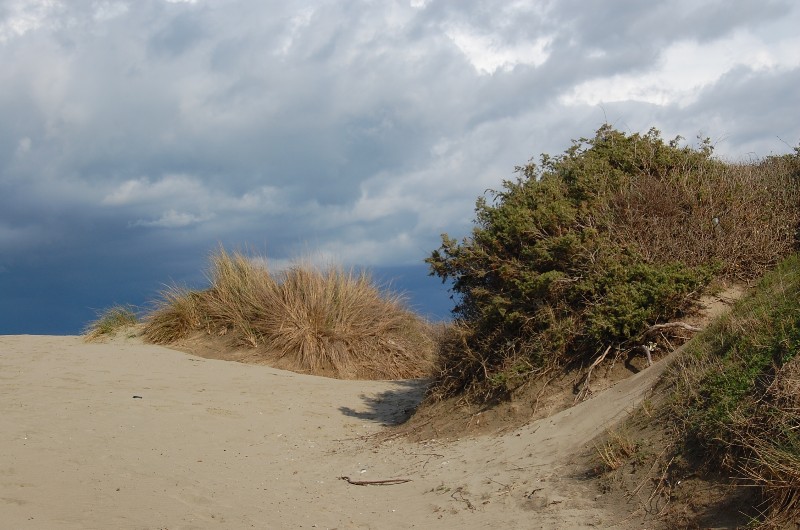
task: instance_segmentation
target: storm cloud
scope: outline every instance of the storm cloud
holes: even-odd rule
[[[631,132],[657,127],[667,136],[710,137],[721,157],[740,158],[788,152],[800,142],[800,53],[800,8],[792,1],[620,1],[499,2],[416,0],[407,1],[135,0],[4,0],[0,2],[0,291],[0,332],[70,332],[95,309],[116,302],[141,303],[167,282],[201,283],[205,256],[219,244],[264,252],[278,266],[300,256],[374,268],[382,278],[394,274],[420,309],[441,316],[448,297],[435,279],[427,279],[422,261],[438,244],[440,233],[468,234],[475,198],[513,174],[513,168],[544,152],[561,153],[573,138],[590,135],[604,122]]]

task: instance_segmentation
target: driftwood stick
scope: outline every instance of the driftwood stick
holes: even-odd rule
[[[574,402],[575,404],[579,401],[589,393],[589,385],[590,377],[594,368],[597,366],[606,358],[612,347],[613,346],[609,345],[601,356],[596,359],[589,368],[585,377],[583,386],[576,396]]]
[[[646,355],[647,356],[648,366],[652,366],[652,352],[654,349],[656,345],[655,343],[649,343],[647,344],[638,346]]]
[[[339,479],[344,480],[352,485],[364,486],[371,485],[393,485],[405,483],[411,481],[411,479],[399,479],[369,480],[353,480],[347,476],[340,476]]]
[[[652,326],[645,331],[644,336],[649,335],[656,331],[668,328],[680,327],[689,331],[696,332],[701,331],[701,328],[682,322],[670,322],[668,323],[656,324]]]

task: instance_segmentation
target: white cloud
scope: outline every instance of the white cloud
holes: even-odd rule
[[[352,233],[320,244],[317,250],[311,254],[299,254],[312,263],[319,266],[323,266],[331,264],[357,264],[363,266],[372,266],[390,263],[406,265],[410,263],[418,263],[421,257],[411,234],[402,230],[392,234],[388,234],[382,238],[366,238],[357,230]]]
[[[459,49],[479,74],[490,75],[500,71],[508,71],[519,65],[539,66],[545,63],[549,56],[548,47],[552,40],[549,36],[536,38],[529,42],[510,44],[503,41],[499,35],[484,35],[473,32],[466,28],[454,28],[446,31],[446,35]]]
[[[28,137],[24,137],[19,140],[16,150],[16,155],[19,157],[23,156],[29,152],[32,144],[32,140]]]
[[[182,201],[204,196],[208,194],[202,182],[198,179],[187,175],[176,174],[166,176],[159,180],[151,183],[149,179],[145,177],[125,181],[102,199],[102,204],[115,206],[166,200]]]
[[[3,6],[8,14],[4,20],[0,20],[0,43],[6,42],[12,38],[22,36],[43,26],[47,20],[61,5],[60,0],[7,0]]]
[[[127,180],[119,184],[101,198],[101,204],[108,206],[144,206],[168,204],[177,204],[194,209],[218,212],[256,212],[262,214],[272,214],[284,212],[293,206],[282,190],[272,186],[259,186],[238,196],[229,194],[223,189],[215,189],[197,177],[181,174],[172,174],[153,182],[147,177]]]
[[[693,103],[702,89],[713,84],[736,67],[744,66],[753,70],[786,69],[796,68],[800,63],[800,55],[787,51],[800,49],[800,37],[790,37],[775,44],[766,42],[751,33],[740,31],[728,37],[711,43],[688,40],[673,43],[666,48],[653,68],[645,72],[631,72],[593,79],[577,85],[559,100],[564,105],[595,105],[601,103],[628,101],[644,102],[663,106],[675,104],[683,106]],[[591,51],[589,57],[603,58]]]
[[[169,210],[157,219],[153,220],[137,220],[129,226],[138,227],[163,228],[181,228],[201,223],[213,217],[214,216],[199,216],[184,212],[180,212],[173,210]]]
[[[104,1],[102,2],[97,2],[94,6],[95,12],[94,10],[93,18],[97,21],[107,21],[123,15],[128,12],[129,8],[126,3],[117,1]]]
[[[282,42],[275,51],[275,55],[286,56],[289,52],[294,41],[309,24],[314,13],[314,8],[307,7],[302,9],[296,14],[290,18],[287,25],[286,34]]]
[[[223,204],[232,210],[245,211],[250,211],[264,213],[273,213],[284,212],[286,208],[290,206],[282,191],[275,187],[269,186],[262,186],[256,189],[246,192],[241,197],[226,199]]]

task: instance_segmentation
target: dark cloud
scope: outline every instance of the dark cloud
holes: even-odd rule
[[[208,37],[208,31],[206,27],[206,21],[202,13],[194,12],[184,12],[167,20],[167,23],[157,29],[150,37],[147,45],[148,51],[158,56],[165,55],[173,59],[185,53]]]
[[[697,101],[686,110],[694,111],[693,119],[695,126],[715,141],[738,146],[738,150],[727,153],[735,157],[765,156],[773,152],[787,152],[787,143],[794,147],[800,145],[800,131],[797,126],[797,116],[785,109],[800,109],[800,95],[796,89],[800,84],[800,67],[785,71],[758,72],[743,66],[726,73],[718,82],[701,93]],[[770,150],[766,153],[761,146],[766,138],[772,140]],[[727,114],[727,118],[723,123],[718,118]]]
[[[669,43],[684,39],[706,42],[721,38],[740,29],[752,29],[790,14],[794,6],[786,0],[776,0],[754,3],[747,0],[720,0],[701,2],[686,0],[652,3],[645,3],[634,0],[617,1],[612,4],[599,0],[569,0],[556,3],[558,9],[553,11],[552,15],[558,23],[570,26],[570,37],[587,49],[600,49],[616,53],[620,50],[647,55],[655,53]]]
[[[91,307],[144,300],[169,280],[201,282],[205,256],[219,243],[243,249],[247,244],[281,264],[299,253],[396,272],[427,307],[447,297],[427,283],[421,261],[437,245],[439,233],[468,234],[476,197],[512,175],[513,168],[542,152],[561,152],[573,137],[589,135],[605,120],[632,131],[657,126],[669,135],[722,137],[717,149],[724,154],[770,154],[798,141],[797,58],[799,10],[790,2],[609,2],[357,1],[336,2],[243,0],[180,2],[157,0],[83,2],[12,0],[0,4],[0,272],[0,332],[46,329],[42,321],[65,321],[64,311],[76,316],[64,329],[74,332]]]

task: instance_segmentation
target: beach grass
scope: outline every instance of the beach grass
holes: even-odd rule
[[[138,317],[135,308],[127,305],[116,305],[99,312],[97,318],[86,326],[83,333],[84,340],[88,342],[96,342],[113,336],[121,330],[138,324]]]
[[[429,376],[433,353],[433,334],[430,324],[407,308],[403,296],[380,288],[367,273],[348,270],[335,266],[321,268],[308,263],[298,263],[275,274],[268,269],[264,258],[236,252],[230,253],[221,248],[211,256],[208,276],[210,287],[204,290],[193,290],[171,287],[164,291],[157,307],[145,317],[144,337],[153,343],[169,344],[199,333],[212,337],[226,337],[237,346],[253,348],[301,372],[347,378],[392,379]]]

